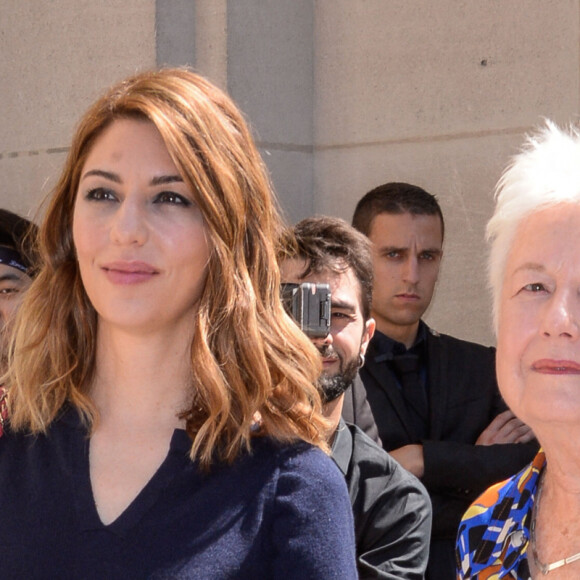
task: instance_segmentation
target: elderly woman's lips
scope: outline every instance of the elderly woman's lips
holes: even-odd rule
[[[541,359],[533,363],[532,369],[537,372],[547,374],[580,374],[580,364],[573,361],[567,360]]]

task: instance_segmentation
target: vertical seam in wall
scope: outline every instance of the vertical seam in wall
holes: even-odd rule
[[[224,77],[225,90],[229,93],[229,67],[230,69],[229,56],[230,53],[229,48],[229,16],[230,12],[229,7],[229,0],[225,0],[225,13],[224,24],[225,28],[224,32],[225,38],[225,45],[224,64],[225,70],[223,71]]]
[[[227,0],[196,0],[195,5],[195,67],[197,71],[206,76],[218,86],[227,92],[229,88],[229,79],[228,16],[229,12]]]
[[[158,43],[159,45],[158,33],[159,11],[159,0],[155,0],[155,14],[154,19],[155,17],[154,30],[154,39],[155,61],[156,67],[160,67],[159,58],[159,48]]]
[[[311,158],[311,185],[312,197],[310,210],[313,214],[317,208],[318,189],[317,168],[316,135],[317,109],[317,95],[318,91],[317,80],[317,11],[317,0],[311,0],[311,36],[312,40],[311,45],[311,69],[312,75],[311,84],[312,88],[311,95],[312,101],[310,114],[311,118],[310,131],[310,142],[312,147]]]

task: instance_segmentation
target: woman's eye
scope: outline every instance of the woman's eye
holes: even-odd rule
[[[108,189],[104,188],[95,188],[90,190],[89,190],[85,197],[89,200],[99,201],[108,200],[116,200],[115,193]]]
[[[541,283],[531,283],[526,285],[522,288],[526,291],[531,292],[540,292],[545,291],[545,286]]]
[[[179,205],[190,206],[192,202],[185,197],[181,195],[174,192],[161,192],[155,197],[154,203],[165,203]]]

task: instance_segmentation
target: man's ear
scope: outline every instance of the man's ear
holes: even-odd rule
[[[376,323],[374,318],[369,318],[365,324],[365,329],[362,337],[360,350],[360,354],[364,355],[366,352],[369,343],[374,334],[376,327]]]

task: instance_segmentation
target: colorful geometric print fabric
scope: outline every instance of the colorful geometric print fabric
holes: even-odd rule
[[[464,516],[459,527],[456,554],[458,570],[458,579],[489,580],[507,579],[530,580],[530,575],[527,557],[530,535],[530,528],[534,498],[539,475],[545,464],[545,456],[541,449],[530,465],[513,477],[491,487],[472,504]]]

